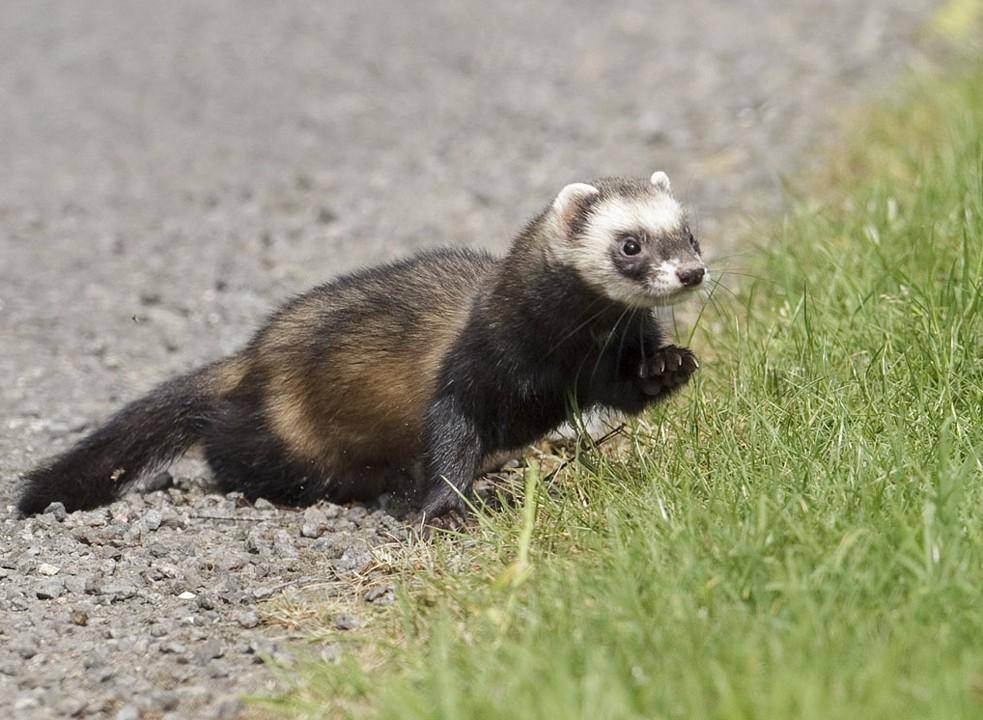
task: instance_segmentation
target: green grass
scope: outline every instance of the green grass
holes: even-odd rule
[[[375,620],[376,631],[341,664],[305,668],[296,690],[276,707],[299,716],[405,718],[983,718],[983,460],[983,69],[955,81],[926,81],[902,102],[871,115],[825,176],[816,195],[770,232],[770,239],[734,297],[720,291],[702,318],[695,342],[706,362],[689,390],[633,428],[621,453],[582,445],[577,460],[552,477],[529,470],[521,507],[489,513],[464,537],[441,538],[404,560],[401,603]]]

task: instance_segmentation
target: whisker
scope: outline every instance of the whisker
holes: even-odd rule
[[[715,262],[735,257],[741,257],[753,255],[757,252],[753,250],[746,250],[730,253],[725,255],[713,256],[706,259],[710,262]]]
[[[708,304],[715,303],[714,297],[715,289],[718,283],[715,282],[713,287],[707,289],[706,294],[706,301],[701,304],[700,310],[693,324],[693,326],[686,341],[687,346],[691,345],[694,336],[699,326]]]
[[[716,279],[710,279],[713,284],[714,288],[718,287],[728,292],[734,299],[739,301],[740,299],[734,290],[730,288],[721,281]]]
[[[753,274],[732,270],[719,270],[715,268],[711,268],[712,272],[717,275],[731,275],[749,278],[759,281],[768,283],[777,284],[775,280]]]
[[[723,317],[727,317],[729,314],[727,309],[713,290],[707,295],[708,304],[712,305],[718,314]],[[723,285],[719,285],[714,288],[715,291],[717,287],[721,287],[730,292],[729,288]]]

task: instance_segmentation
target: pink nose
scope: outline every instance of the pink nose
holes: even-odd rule
[[[698,265],[681,268],[677,270],[677,277],[684,286],[691,287],[699,285],[702,281],[705,275],[705,267]]]

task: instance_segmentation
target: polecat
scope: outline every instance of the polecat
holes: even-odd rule
[[[685,382],[699,365],[690,350],[666,345],[651,308],[680,301],[702,283],[705,272],[699,246],[663,172],[655,172],[648,181],[618,178],[569,185],[521,232],[503,258],[472,250],[438,250],[341,277],[299,296],[279,309],[241,352],[167,382],[125,407],[69,450],[28,473],[18,507],[25,514],[40,512],[56,500],[72,511],[108,503],[144,472],[171,461],[199,442],[220,489],[287,504],[367,498],[384,491],[401,491],[417,499],[428,518],[460,507],[477,474],[498,455],[524,447],[563,423],[572,411],[604,407],[635,415]]]

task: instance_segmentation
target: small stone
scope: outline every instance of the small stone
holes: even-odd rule
[[[134,705],[130,704],[122,707],[117,713],[114,720],[140,720],[140,709]]]
[[[128,599],[136,595],[137,589],[134,585],[123,583],[106,583],[99,588],[98,595],[111,596],[113,601],[120,601]]]
[[[211,717],[217,720],[233,720],[239,717],[244,707],[241,701],[236,698],[227,698],[220,701],[215,707],[212,712]]]
[[[237,623],[244,628],[249,629],[257,627],[261,621],[259,614],[253,610],[248,610],[237,614],[235,618]]]
[[[51,579],[40,583],[37,587],[35,593],[38,598],[43,600],[50,599],[55,599],[64,594],[65,590],[64,582],[60,579]]]
[[[254,588],[251,593],[253,597],[258,600],[263,600],[267,599],[275,594],[277,590],[277,586],[259,586],[261,587]]]
[[[14,700],[13,708],[15,711],[20,712],[31,710],[40,706],[40,703],[38,699],[28,694],[21,694]]]
[[[360,625],[360,621],[352,615],[347,613],[342,613],[334,618],[334,627],[339,630],[346,631],[357,629]]]
[[[57,708],[58,712],[61,717],[73,717],[81,715],[86,709],[88,705],[86,700],[79,697],[70,696],[62,699],[57,703]]]
[[[89,617],[85,611],[78,609],[71,611],[70,620],[75,625],[84,627],[88,625]]]
[[[273,548],[277,555],[288,557],[296,557],[297,551],[293,539],[287,531],[281,529],[276,532],[273,543]]]
[[[196,605],[204,610],[213,610],[216,605],[216,601],[215,597],[203,592],[202,594],[198,595],[196,599]]]
[[[348,547],[350,543],[350,536],[343,533],[328,533],[313,542],[313,549],[323,554],[329,559],[335,559],[340,558],[343,553]]]
[[[328,521],[327,515],[319,507],[313,506],[306,509],[303,516],[303,523],[301,529],[301,536],[309,538],[319,538],[325,531],[327,527]]]
[[[259,554],[266,550],[268,545],[265,539],[263,531],[261,527],[257,526],[249,530],[246,537],[246,550],[250,553],[255,554]]]
[[[70,592],[78,594],[83,594],[86,590],[86,578],[78,576],[68,575],[63,578],[66,588]]]
[[[196,594],[189,591],[185,591],[177,595],[178,599],[185,600],[192,600],[196,598]]]
[[[63,503],[59,502],[52,502],[44,509],[43,514],[46,515],[52,515],[56,521],[60,522],[64,521],[67,516],[67,512]]]
[[[37,567],[37,572],[42,575],[49,576],[53,576],[57,574],[60,570],[60,568],[51,564],[47,563],[42,563]]]
[[[160,645],[160,653],[167,654],[182,655],[187,651],[187,647],[179,642],[167,642]]]
[[[276,510],[276,507],[269,501],[264,498],[258,498],[254,503],[255,509],[260,510],[267,511],[272,510]]]
[[[353,572],[363,569],[371,563],[373,558],[371,551],[364,543],[355,543],[346,548],[339,559],[335,563],[335,568],[341,572]]]
[[[195,650],[194,655],[195,662],[200,665],[208,664],[211,660],[223,657],[225,653],[224,647],[218,638],[211,638]]]
[[[166,637],[169,632],[168,626],[162,623],[155,623],[149,628],[149,632],[151,636],[157,638]]]
[[[335,221],[337,218],[336,214],[329,208],[325,206],[323,206],[318,209],[316,220],[319,224],[329,224]]]
[[[178,706],[179,700],[178,696],[174,692],[166,691],[162,691],[152,695],[150,699],[150,703],[153,709],[166,712],[173,710]]]
[[[155,509],[152,509],[146,512],[142,520],[142,525],[145,530],[151,532],[158,530],[163,522],[163,518],[161,512]]]
[[[368,589],[363,595],[363,599],[367,602],[378,605],[388,605],[395,602],[395,587],[391,584],[385,584],[376,586]]]
[[[161,520],[161,526],[176,529],[185,529],[188,525],[188,520],[186,516],[179,515],[174,509],[165,506],[160,512]]]
[[[38,650],[36,643],[32,640],[25,640],[13,648],[23,659],[27,660],[32,658],[37,654]]]

